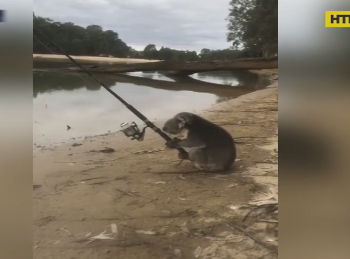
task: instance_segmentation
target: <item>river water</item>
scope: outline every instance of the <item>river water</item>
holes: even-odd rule
[[[62,143],[71,139],[75,139],[118,131],[121,123],[127,121],[134,121],[140,125],[144,125],[141,121],[114,97],[87,75],[82,73],[63,74],[61,73],[36,71],[38,69],[61,66],[67,64],[62,62],[41,62],[34,62],[33,89],[33,138],[35,146]],[[195,74],[188,78],[170,78],[156,72],[137,72],[124,75],[108,75],[98,74],[97,77],[109,87],[151,120],[157,121],[166,119],[182,111],[197,112],[209,108],[212,104],[234,98],[253,91],[264,88],[269,81],[246,71],[221,71]],[[67,124],[72,128],[67,131]]]

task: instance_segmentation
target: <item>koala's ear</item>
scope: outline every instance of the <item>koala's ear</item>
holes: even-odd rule
[[[189,113],[179,113],[177,117],[183,124],[183,125],[187,124],[191,124],[193,120],[193,114]]]

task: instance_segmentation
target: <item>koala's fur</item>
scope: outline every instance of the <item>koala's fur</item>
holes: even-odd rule
[[[234,163],[236,156],[236,150],[234,141],[231,135],[225,130],[219,126],[197,115],[186,112],[180,112],[164,124],[163,131],[169,134],[174,135],[186,134],[187,135],[185,139],[177,140],[175,144],[177,147],[181,147],[188,152],[188,159],[193,162],[198,169],[205,171],[220,171],[228,169]]]

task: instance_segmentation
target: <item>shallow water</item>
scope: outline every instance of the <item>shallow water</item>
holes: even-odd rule
[[[33,137],[35,145],[46,145],[50,143],[61,143],[73,138],[78,138],[118,131],[121,123],[125,121],[134,121],[141,125],[143,124],[139,119],[114,97],[87,75],[82,73],[63,74],[39,71],[34,73],[33,79],[34,83],[33,90]],[[168,118],[181,111],[197,112],[210,107],[212,104],[237,97],[264,87],[268,82],[254,74],[245,71],[231,72],[220,71],[196,74],[188,78],[170,78],[156,72],[136,72],[125,75],[96,75],[100,80],[151,120],[160,120]],[[68,64],[63,62],[36,62],[33,69],[62,66]],[[67,124],[72,128],[67,131]]]

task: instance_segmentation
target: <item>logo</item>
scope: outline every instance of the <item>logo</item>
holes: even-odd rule
[[[0,22],[4,22],[5,20],[5,11],[4,10],[0,10]]]
[[[326,11],[325,14],[325,27],[350,27],[350,11]]]

